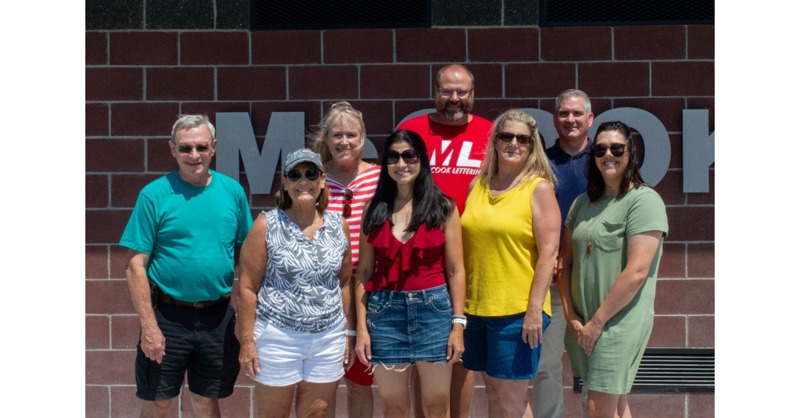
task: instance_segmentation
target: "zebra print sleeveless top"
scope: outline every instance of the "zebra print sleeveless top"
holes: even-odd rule
[[[323,224],[312,241],[305,236],[297,225],[291,221],[282,209],[277,208],[265,213],[267,225],[266,237],[268,260],[262,285],[258,295],[257,315],[278,328],[299,332],[317,333],[328,329],[344,317],[343,307],[338,275],[348,240],[344,233],[341,214],[323,211]]]

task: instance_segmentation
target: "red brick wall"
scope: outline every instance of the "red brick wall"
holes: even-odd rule
[[[441,65],[452,62],[467,62],[476,77],[476,113],[492,119],[508,106],[529,107],[552,111],[554,97],[565,88],[582,88],[592,97],[595,115],[616,107],[636,107],[654,114],[668,129],[673,151],[668,173],[656,188],[668,204],[670,235],[665,244],[657,292],[655,328],[650,347],[714,347],[714,179],[712,167],[710,193],[684,194],[681,187],[681,110],[709,109],[709,133],[714,131],[714,26],[668,26],[588,27],[550,28],[524,27],[249,32],[245,31],[86,31],[86,417],[122,417],[139,415],[134,392],[133,362],[138,331],[124,276],[125,251],[117,244],[140,187],[174,167],[166,143],[172,123],[179,113],[207,113],[214,120],[215,111],[249,111],[257,137],[265,133],[271,111],[304,111],[310,132],[329,102],[346,99],[364,112],[370,139],[381,141],[407,113],[432,106],[431,89],[433,76]],[[713,415],[713,395],[632,395],[632,406],[644,416],[697,417]],[[223,401],[224,416],[253,416],[251,386],[243,379],[232,400]],[[255,211],[274,203],[271,196],[255,195],[251,201]],[[569,416],[576,416],[576,396],[568,394]],[[182,416],[192,415],[188,400],[184,399]],[[172,416],[180,416],[178,404]]]

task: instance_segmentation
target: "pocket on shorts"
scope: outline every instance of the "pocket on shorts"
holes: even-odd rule
[[[443,294],[429,299],[426,303],[431,309],[433,311],[440,314],[450,316],[452,315],[452,306],[451,301],[447,292],[443,292]]]
[[[268,323],[264,320],[259,318],[256,318],[254,325],[254,340],[258,340],[267,328]]]
[[[379,294],[374,293],[370,295],[368,302],[367,311],[368,315],[381,315],[385,313],[391,303],[387,299],[381,298]]]

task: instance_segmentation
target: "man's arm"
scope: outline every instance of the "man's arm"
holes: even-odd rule
[[[150,286],[145,269],[150,255],[132,250],[128,250],[128,262],[125,269],[132,301],[139,318],[141,330],[141,349],[148,358],[160,364],[165,353],[165,339],[155,319],[151,297]]]

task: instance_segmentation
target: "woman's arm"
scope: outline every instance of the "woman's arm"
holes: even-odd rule
[[[627,238],[627,264],[614,283],[602,303],[593,316],[585,325],[577,341],[584,349],[587,355],[591,355],[595,344],[603,330],[606,323],[626,306],[630,303],[645,282],[653,260],[658,250],[663,231],[654,230],[636,234]]]
[[[556,262],[560,229],[561,217],[553,186],[550,182],[542,181],[537,184],[531,199],[533,231],[539,254],[534,270],[534,276],[530,290],[528,306],[524,318],[522,330],[522,339],[532,348],[537,347],[542,341],[544,331],[542,317],[543,306],[551,281]]]
[[[342,261],[338,275],[344,313],[346,318],[346,330],[355,330],[355,318],[352,293],[353,289],[352,284],[352,258],[349,228],[346,218],[342,217],[343,233],[347,244],[346,249],[342,257]],[[344,364],[346,369],[352,366],[354,354],[354,344],[350,343],[355,341],[348,336],[346,338]]]
[[[453,210],[444,227],[445,241],[445,258],[446,278],[453,311],[453,315],[464,315],[465,288],[465,273],[463,259],[462,234],[458,209],[453,204]],[[448,363],[452,364],[459,361],[464,350],[463,334],[464,326],[453,323],[447,347],[447,355]]]
[[[352,257],[350,240],[349,235],[349,226],[343,218],[343,232],[345,236],[347,244],[346,249],[342,256],[342,262],[338,273],[339,283],[342,295],[343,308],[347,321],[346,329],[355,329],[355,321],[353,305],[351,294],[352,266]]]
[[[561,267],[557,281],[558,286],[563,308],[563,312],[569,328],[576,340],[584,324],[584,320],[575,310],[573,300],[571,293],[571,285],[573,261],[573,250],[572,246],[571,229],[565,226],[558,262]]]
[[[258,354],[254,340],[255,313],[257,302],[257,295],[264,277],[268,256],[265,238],[267,229],[265,216],[261,214],[254,222],[241,248],[238,305],[238,325],[241,344],[239,359],[246,376],[253,378],[259,370]]]
[[[364,285],[370,279],[374,273],[375,267],[375,251],[373,246],[367,241],[367,237],[362,230],[360,233],[359,252],[359,260],[356,279],[354,282],[354,299],[356,322],[357,337],[356,346],[356,354],[361,362],[368,365],[371,358],[371,342],[366,323],[368,296],[368,292],[365,291]]]

